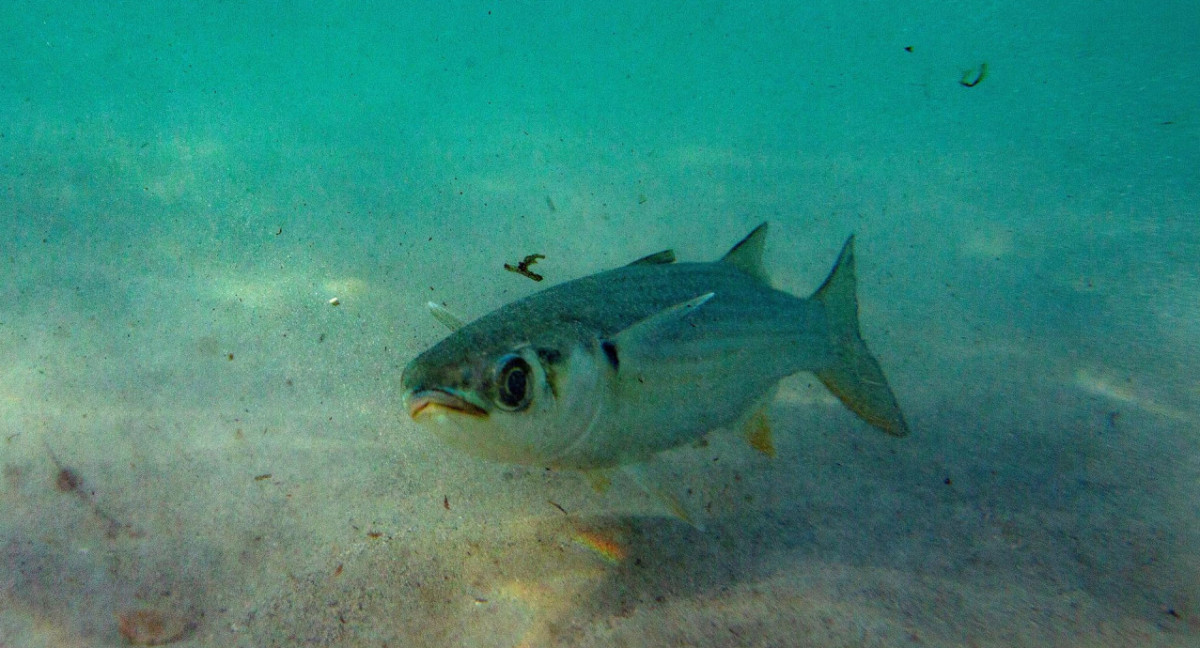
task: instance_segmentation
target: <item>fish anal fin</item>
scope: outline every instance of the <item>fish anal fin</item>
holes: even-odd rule
[[[744,430],[749,445],[767,457],[774,459],[776,452],[772,439],[772,433],[765,409],[759,409],[748,420]]]
[[[766,284],[770,284],[770,279],[763,265],[762,259],[768,228],[768,222],[763,222],[729,250],[721,259],[720,263],[728,264]]]

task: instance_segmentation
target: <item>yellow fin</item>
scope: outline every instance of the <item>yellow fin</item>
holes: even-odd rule
[[[855,239],[852,235],[847,239],[833,269],[812,298],[824,306],[830,330],[830,340],[833,353],[831,365],[815,371],[816,376],[845,406],[869,424],[891,435],[901,437],[910,433],[907,424],[878,363],[862,339],[859,329],[853,244]]]
[[[595,470],[587,470],[582,472],[593,489],[598,493],[604,493],[611,485],[611,478],[606,470],[600,469]]]
[[[760,408],[748,421],[745,428],[747,440],[752,447],[768,457],[773,458],[776,454],[771,435],[771,429],[765,411]]]

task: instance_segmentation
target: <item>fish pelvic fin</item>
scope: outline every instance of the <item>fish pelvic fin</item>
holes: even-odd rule
[[[433,317],[451,331],[456,331],[464,326],[464,321],[445,307],[433,301],[429,301],[426,305]]]
[[[819,380],[849,409],[867,423],[889,434],[902,437],[909,433],[909,429],[893,393],[878,363],[862,339],[859,328],[854,257],[854,236],[847,238],[833,270],[812,297],[824,306],[829,325],[833,359],[832,364],[814,372]]]
[[[770,279],[762,263],[762,259],[768,228],[768,222],[763,222],[729,250],[719,261],[732,266],[766,284],[770,284]]]
[[[772,438],[772,433],[768,418],[764,409],[758,409],[747,422],[744,430],[748,444],[762,454],[769,458],[774,458],[776,453]]]
[[[595,492],[600,493],[604,493],[610,488],[612,481],[609,472],[604,469],[593,469],[584,471],[583,474]]]

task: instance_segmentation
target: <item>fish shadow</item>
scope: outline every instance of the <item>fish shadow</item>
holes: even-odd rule
[[[585,617],[563,627],[586,626],[604,618],[608,623],[680,606],[704,606],[718,599],[751,599],[762,592],[794,602],[810,596],[872,609],[899,627],[920,626],[927,635],[952,642],[992,634],[999,640],[1012,614],[999,605],[981,605],[998,591],[1017,591],[1040,612],[1024,611],[1050,640],[1104,622],[1154,625],[1168,634],[1196,632],[1187,615],[1200,614],[1200,596],[1193,579],[1198,567],[1186,551],[1200,535],[1187,513],[1188,456],[1197,456],[1184,423],[1133,410],[1114,417],[1107,404],[1083,395],[1058,393],[1054,405],[1030,414],[1027,399],[1047,396],[1004,394],[1002,390],[987,398],[988,415],[964,410],[960,400],[935,403],[917,419],[917,435],[898,440],[871,433],[846,414],[805,407],[775,408],[776,429],[806,430],[780,442],[777,460],[731,459],[703,477],[718,514],[706,520],[704,531],[670,517],[622,517],[629,530],[629,554],[576,610]],[[736,606],[740,614],[770,614],[768,606]],[[1136,478],[1149,465],[1155,474],[1153,486]],[[671,640],[695,640],[681,628]],[[731,617],[713,623],[745,623]]]

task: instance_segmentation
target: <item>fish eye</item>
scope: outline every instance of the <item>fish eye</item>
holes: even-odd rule
[[[495,382],[496,386],[497,404],[503,409],[510,411],[516,411],[526,408],[532,399],[532,393],[529,387],[530,376],[532,372],[529,364],[520,356],[513,354],[509,354],[500,359],[498,363]]]

